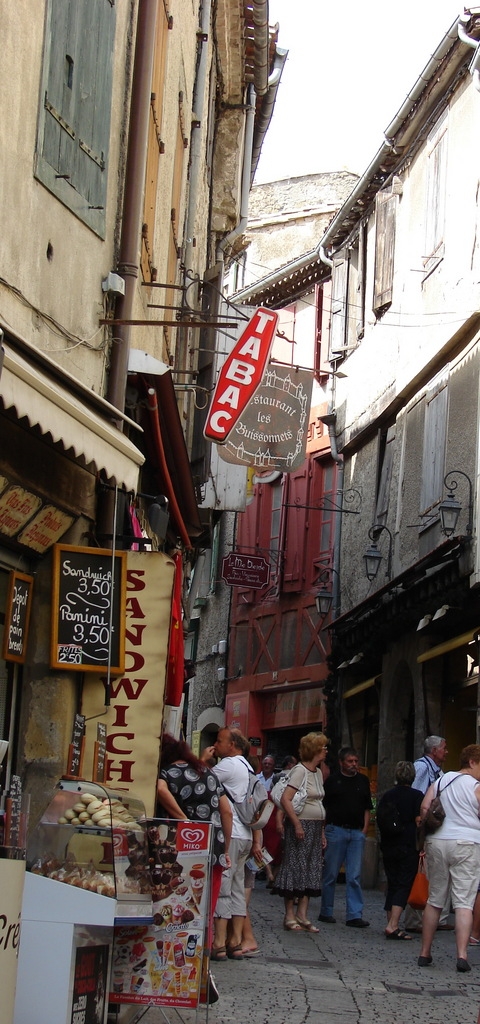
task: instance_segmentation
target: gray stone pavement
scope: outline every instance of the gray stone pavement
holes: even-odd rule
[[[318,935],[301,932],[288,932],[283,929],[283,900],[271,894],[260,881],[252,894],[251,916],[261,955],[241,962],[216,963],[212,965],[221,999],[208,1009],[208,1024],[356,1024],[476,1024],[480,1000],[480,948],[471,948],[469,955],[472,970],[468,975],[457,974],[454,932],[437,933],[433,950],[433,966],[419,969],[416,963],[420,946],[420,936],[415,935],[410,942],[386,941],[384,934],[383,894],[379,891],[366,891],[364,917],[371,922],[368,929],[356,930],[345,926],[345,886],[337,885],[335,907],[336,925],[327,925],[317,921],[320,899],[311,900],[309,916],[321,930]],[[142,1018],[142,1024],[161,1024],[165,1022],[194,1024],[197,1015],[200,1024],[206,1016],[203,1006],[197,1014],[193,1011],[149,1008]]]

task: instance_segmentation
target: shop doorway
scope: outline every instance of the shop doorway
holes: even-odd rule
[[[323,732],[321,723],[310,724],[299,727],[266,731],[262,749],[263,756],[268,753],[275,757],[275,766],[278,771],[283,761],[287,756],[292,755],[298,759],[300,739],[310,732]]]

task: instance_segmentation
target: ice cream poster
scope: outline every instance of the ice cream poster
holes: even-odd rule
[[[204,951],[204,939],[209,907],[211,825],[197,822],[177,822],[148,819],[147,829],[152,887],[153,919],[151,924],[116,926],[114,940],[111,1002],[196,1007],[199,1001]]]

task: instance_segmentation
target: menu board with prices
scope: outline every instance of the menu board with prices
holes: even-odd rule
[[[203,964],[207,953],[204,939],[207,926],[210,900],[210,854],[212,826],[206,823],[147,819],[147,831],[152,882],[153,924],[115,927],[110,1001],[114,1003],[136,1003],[162,1006],[197,1007],[200,1001]]]
[[[112,672],[119,674],[124,671],[125,651],[126,552],[113,552],[107,549],[85,548],[57,544],[54,548],[52,618],[51,668],[96,672],[109,666]]]

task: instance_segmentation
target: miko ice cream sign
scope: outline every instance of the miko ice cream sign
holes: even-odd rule
[[[270,310],[258,308],[227,358],[220,372],[204,430],[205,438],[219,444],[224,444],[241,415],[260,385],[271,350],[278,320],[278,314]]]

